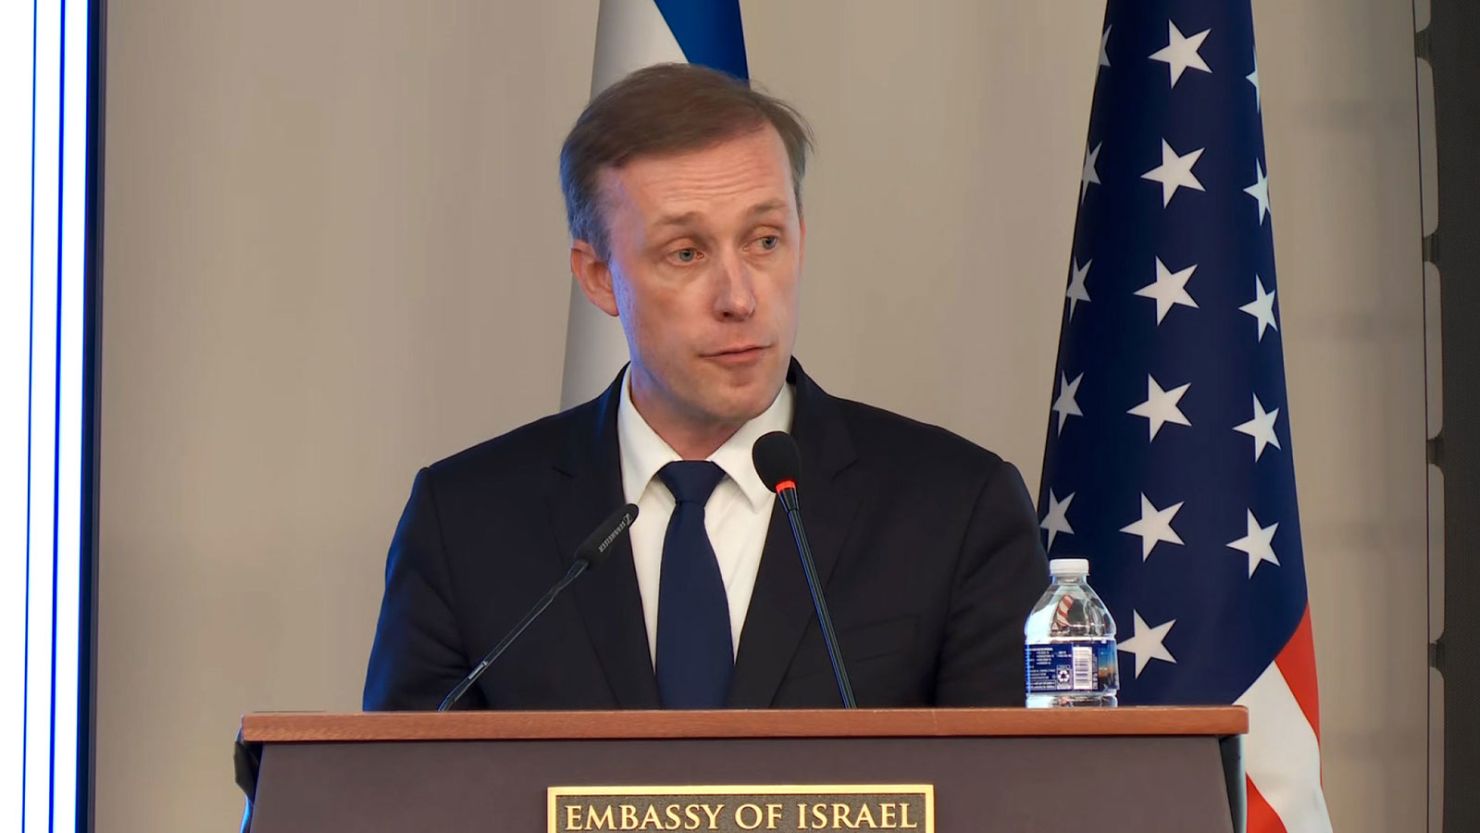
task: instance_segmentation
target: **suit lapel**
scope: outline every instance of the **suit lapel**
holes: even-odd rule
[[[786,514],[775,506],[740,643],[728,704],[732,708],[762,708],[770,706],[803,637],[816,618]],[[859,504],[859,493],[844,472],[856,458],[850,437],[832,398],[807,377],[794,359],[788,377],[796,392],[793,432],[803,460],[797,495],[820,580],[824,588],[838,560]]]
[[[658,708],[659,701],[648,648],[642,605],[629,540],[624,537],[603,567],[583,576],[571,589],[593,647],[619,708]],[[622,374],[589,408],[593,417],[583,421],[556,467],[559,477],[549,506],[563,570],[569,567],[575,549],[589,532],[625,501],[621,486],[616,417]]]

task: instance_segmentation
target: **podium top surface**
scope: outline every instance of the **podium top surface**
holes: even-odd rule
[[[502,740],[724,738],[958,737],[1238,735],[1248,731],[1248,712],[1241,706],[1215,707],[1137,707],[1057,709],[922,709],[794,710],[506,712],[253,713],[242,717],[242,737],[247,742],[274,743]]]

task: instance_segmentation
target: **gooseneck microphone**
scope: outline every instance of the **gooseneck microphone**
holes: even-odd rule
[[[776,430],[760,437],[753,446],[752,458],[757,473],[768,488],[775,492],[790,524],[843,707],[848,709],[857,708],[849,677],[840,652],[831,618],[823,595],[809,543],[802,522],[797,494],[797,481],[800,477],[801,463],[798,447],[790,434]]]
[[[638,514],[638,507],[632,503],[619,509],[588,535],[576,550],[574,561],[569,569],[483,658],[457,686],[452,689],[437,708],[438,713],[448,711],[527,628],[554,600],[563,590],[589,569],[596,569],[609,557],[612,547],[627,533]]]

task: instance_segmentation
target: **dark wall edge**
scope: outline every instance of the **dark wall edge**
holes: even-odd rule
[[[1430,452],[1443,474],[1444,630],[1430,653],[1444,680],[1444,791],[1443,830],[1453,832],[1480,830],[1480,793],[1473,789],[1480,780],[1480,711],[1473,707],[1480,699],[1480,607],[1467,597],[1480,586],[1480,459],[1480,160],[1474,149],[1480,146],[1480,51],[1474,48],[1473,37],[1480,28],[1480,5],[1471,0],[1432,0],[1432,21],[1427,30],[1428,57],[1433,69],[1438,182],[1436,231],[1424,243],[1440,273],[1440,313],[1442,336],[1442,428]]]

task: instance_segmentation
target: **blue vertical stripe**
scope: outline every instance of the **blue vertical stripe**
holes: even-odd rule
[[[690,0],[653,0],[659,10],[688,62],[718,69],[742,80],[749,80],[748,69],[739,4],[738,0],[707,0],[701,3]]]
[[[94,831],[93,803],[95,778],[94,744],[96,664],[96,604],[100,391],[101,350],[100,343],[102,274],[99,243],[102,225],[100,195],[104,149],[105,63],[104,22],[105,0],[87,0],[85,94],[87,103],[84,130],[86,149],[83,165],[85,187],[83,237],[82,295],[83,319],[79,337],[83,345],[81,418],[78,425],[83,441],[79,461],[82,474],[79,523],[78,687],[75,705],[77,712],[75,825],[78,831]]]

